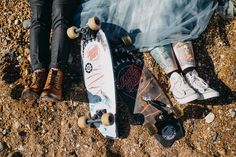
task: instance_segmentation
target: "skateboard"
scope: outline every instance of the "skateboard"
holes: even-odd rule
[[[145,65],[143,61],[142,55],[140,55],[127,53],[119,56],[122,56],[117,58],[114,63],[114,70],[117,88],[117,92],[128,106],[129,109],[132,114],[136,125],[141,124],[144,126],[149,134],[154,136],[164,147],[169,147],[177,140],[183,137],[183,128],[178,118],[182,117],[184,113],[182,109],[178,106],[174,106],[172,105],[154,76],[152,74]]]
[[[85,116],[79,117],[78,122],[79,127],[84,128],[88,126],[93,126],[97,128],[101,133],[105,137],[114,139],[118,137],[118,133],[116,123],[116,94],[114,76],[113,70],[113,66],[111,54],[108,42],[105,34],[101,28],[101,22],[97,17],[89,18],[88,22],[85,27],[80,28],[76,28],[75,26],[70,27],[67,31],[67,35],[72,39],[78,38],[81,46],[81,52],[84,82],[87,91],[87,95],[89,103],[89,115]]]

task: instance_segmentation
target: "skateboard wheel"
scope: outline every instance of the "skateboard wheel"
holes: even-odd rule
[[[75,39],[80,35],[77,33],[76,32],[77,27],[73,26],[67,29],[67,36],[71,39]]]
[[[128,34],[127,36],[123,36],[121,39],[123,43],[127,46],[131,45],[132,44],[132,40],[130,36]]]
[[[84,116],[80,116],[82,117],[79,117],[78,122],[78,126],[83,129],[84,128],[88,127],[88,122],[87,124],[88,117]]]
[[[98,17],[93,17],[89,18],[88,22],[88,26],[91,30],[98,31],[100,29],[101,25],[101,23]]]
[[[183,108],[182,110],[179,106],[173,106],[172,110],[176,119],[177,119],[181,118],[184,114]]]
[[[101,123],[106,126],[109,126],[113,124],[114,122],[114,117],[112,113],[104,113],[101,118]]]
[[[158,131],[157,127],[153,124],[150,124],[148,123],[143,126],[146,128],[146,129],[149,135],[152,136],[158,133]]]
[[[86,112],[85,116],[89,118],[91,118],[91,113],[90,112]]]

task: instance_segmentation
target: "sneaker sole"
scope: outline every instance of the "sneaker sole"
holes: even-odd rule
[[[200,95],[199,97],[199,94],[195,93],[197,94],[194,94],[190,96],[186,97],[182,99],[179,99],[175,98],[179,104],[184,104],[195,100],[199,99]]]
[[[218,93],[214,92],[216,93],[207,93],[203,95],[204,94],[200,94],[200,98],[199,96],[198,100],[204,100],[212,98],[219,97],[219,93],[217,92]]]

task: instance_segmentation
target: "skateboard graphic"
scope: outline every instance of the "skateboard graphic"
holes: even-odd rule
[[[101,28],[101,22],[97,17],[93,17],[88,20],[87,26],[80,28],[72,27],[67,30],[68,37],[72,39],[79,38],[81,43],[81,52],[84,81],[87,92],[87,96],[89,101],[89,116],[83,116],[78,119],[78,123],[79,127],[84,128],[91,125],[95,126],[101,133],[104,137],[113,138],[117,138],[118,136],[117,128],[116,123],[116,100],[115,83],[114,79],[112,59],[110,50],[106,36]]]
[[[131,55],[127,53],[120,58],[115,61],[114,64],[115,78],[116,80],[117,92],[128,106],[128,107],[134,118],[137,124],[141,124],[145,127],[149,134],[154,136],[164,147],[170,147],[176,140],[180,139],[183,135],[183,130],[182,126],[178,120],[183,114],[183,110],[177,106],[172,105],[154,76],[152,74],[144,65],[143,58],[137,57],[137,55]]]

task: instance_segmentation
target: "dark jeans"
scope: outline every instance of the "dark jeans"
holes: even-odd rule
[[[67,38],[66,32],[67,28],[71,26],[72,22],[74,9],[76,5],[74,0],[30,0],[30,5],[32,12],[32,16],[31,20],[32,22],[30,30],[30,47],[31,51],[30,53],[31,63],[33,71],[37,69],[44,68],[57,68],[62,69],[62,65],[67,62],[70,50],[71,44],[68,37]],[[52,30],[51,52],[50,49],[50,34],[52,28]]]

